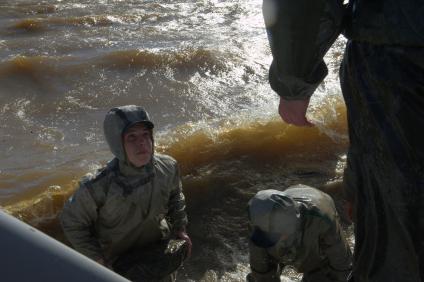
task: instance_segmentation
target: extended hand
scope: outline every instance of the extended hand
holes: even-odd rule
[[[181,239],[186,241],[188,248],[187,257],[189,257],[191,256],[192,244],[192,243],[190,238],[185,231],[180,231],[177,233],[177,237]]]
[[[104,258],[99,258],[101,259],[96,260],[96,262],[104,266],[105,267],[106,267],[110,269],[112,269],[112,266],[108,263],[106,262]]]
[[[308,127],[315,126],[309,122],[306,118],[306,113],[309,103],[309,98],[305,100],[285,100],[284,98],[280,97],[279,109],[279,113],[281,117],[286,123],[295,125],[296,126],[310,126]]]

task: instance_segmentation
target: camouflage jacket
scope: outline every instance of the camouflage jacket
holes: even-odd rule
[[[352,253],[342,233],[334,203],[330,196],[314,188],[307,187],[303,188],[289,188],[283,192],[288,195],[300,204],[301,218],[301,232],[296,251],[295,259],[289,264],[302,273],[311,273],[325,269],[328,277],[332,277],[331,281],[345,281],[351,269],[352,263]],[[285,266],[284,261],[284,253],[279,243],[269,248],[260,248],[250,241],[250,263],[253,275],[257,281],[279,281],[277,269]]]
[[[127,165],[115,158],[95,177],[83,180],[75,193],[66,203],[60,218],[65,235],[77,251],[95,260],[102,258],[110,262],[119,255],[132,248],[140,247],[159,240],[168,238],[174,233],[185,228],[187,221],[185,210],[185,202],[179,172],[176,161],[168,156],[156,154],[150,163],[141,169],[136,169]]]

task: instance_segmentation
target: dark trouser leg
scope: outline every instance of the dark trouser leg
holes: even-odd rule
[[[423,263],[423,215],[423,188],[424,136],[416,132],[424,129],[424,48],[416,48],[377,46],[364,43],[348,42],[341,71],[342,88],[348,112],[350,145],[345,179],[347,186],[347,193],[354,204],[355,237],[354,272],[355,282],[368,281],[389,281],[416,282],[420,281],[420,267]]]
[[[416,208],[417,212],[418,226],[416,234],[416,240],[417,244],[416,248],[418,249],[419,264],[421,277],[421,281],[424,281],[424,180],[419,183],[420,195],[418,203]],[[423,174],[424,176],[424,171]]]
[[[125,254],[120,256],[113,266],[114,271],[132,281],[141,281],[145,282],[152,281],[158,282],[159,281],[173,281],[175,278],[177,269],[181,266],[187,255],[187,246],[185,242],[180,240],[173,240],[169,241],[163,241],[141,249],[132,250]]]

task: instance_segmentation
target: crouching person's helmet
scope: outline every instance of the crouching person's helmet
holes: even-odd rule
[[[265,248],[275,256],[279,258],[289,265],[296,257],[296,250],[301,239],[302,234],[301,229],[301,216],[299,203],[298,203],[281,191],[271,189],[260,191],[248,202],[248,213],[251,232],[250,240],[259,247]]]

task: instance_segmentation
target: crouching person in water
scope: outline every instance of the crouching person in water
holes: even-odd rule
[[[303,274],[302,282],[315,282],[346,281],[351,270],[352,255],[348,245],[342,233],[334,203],[330,196],[314,188],[302,185],[291,187],[283,192],[275,190],[266,190],[258,192],[248,203],[248,210],[250,230],[251,231],[249,245],[251,273],[247,277],[248,282],[267,282],[280,281],[280,275],[284,266],[290,265]]]
[[[191,241],[185,230],[187,219],[179,172],[176,161],[171,157],[154,153],[153,134],[153,124],[144,110],[137,106],[125,106],[112,109],[108,112],[104,121],[104,132],[108,145],[115,156],[97,176],[82,181],[79,188],[65,205],[61,217],[61,222],[65,235],[77,251],[108,267],[132,281],[175,281],[176,271],[191,251]]]

